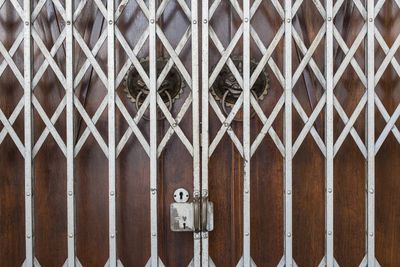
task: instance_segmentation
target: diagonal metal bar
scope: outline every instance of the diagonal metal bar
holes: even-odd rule
[[[367,149],[364,143],[354,128],[355,123],[365,106],[367,101],[367,96],[365,93],[357,105],[350,118],[349,119],[335,96],[334,101],[334,105],[338,114],[341,118],[345,125],[344,129],[342,131],[336,141],[334,147],[334,154],[336,155],[349,133],[351,134],[361,152],[366,159],[367,155]]]
[[[190,38],[191,32],[189,26],[175,50],[172,47],[162,32],[161,28],[157,24],[157,33],[162,41],[167,50],[171,56],[169,60],[161,73],[158,78],[157,84],[158,84],[157,88],[161,85],[163,81],[172,67],[174,63],[175,63],[180,71],[184,73],[185,80],[191,88],[191,80],[190,76],[184,67],[180,60],[178,55],[182,50],[187,42]],[[168,110],[165,106],[162,109],[168,119],[171,125],[165,137],[169,139],[164,138],[163,141],[164,141],[163,146],[168,141],[174,131],[176,132],[179,137],[185,145],[191,154],[192,147],[190,143],[181,130],[177,125],[179,124],[172,116]],[[126,143],[127,139],[133,131],[127,131],[124,136],[122,140]],[[132,54],[130,57],[133,62],[136,57]],[[145,75],[141,75],[146,84],[146,79]],[[128,47],[126,43],[124,50],[128,50]],[[122,41],[124,40],[121,33],[120,40]],[[118,146],[122,149],[123,146],[119,146],[122,144],[121,142]],[[158,150],[161,154],[160,148],[163,149],[162,145]],[[190,104],[191,99],[185,103]],[[140,65],[139,73],[142,67]],[[179,116],[183,116],[185,114],[180,114]],[[159,9],[164,8],[160,6]]]
[[[376,106],[384,119],[387,122],[385,123],[389,123],[389,121],[391,118],[385,107],[380,99],[376,94],[375,96],[375,102]],[[397,140],[400,142],[400,137],[399,139],[400,133],[395,124],[392,129],[392,131]]]
[[[22,87],[24,84],[24,78],[13,60],[12,59],[10,55],[4,46],[2,42],[0,42],[0,54],[3,55],[4,59],[8,64],[15,76],[21,85]]]
[[[163,138],[159,144],[158,149],[158,156],[159,158],[161,154],[165,148],[168,142],[174,134],[175,132],[174,127],[172,124],[168,129]],[[182,106],[180,110],[174,120],[176,124],[179,124],[183,118],[190,106],[192,101],[192,96],[190,95],[185,101]],[[193,153],[193,157],[195,154],[196,153]]]
[[[190,154],[192,157],[193,155],[193,148],[191,143],[186,136],[182,130],[179,126],[177,122],[168,109],[166,105],[163,101],[159,93],[157,91],[157,101],[158,105],[163,113],[165,117],[174,130],[176,134],[181,140],[181,141],[184,145]]]
[[[32,103],[37,112],[42,119],[45,124],[47,129],[48,129],[55,140],[60,149],[66,157],[66,146],[64,142],[52,123],[46,114],[44,110],[35,96],[32,96]]]
[[[9,56],[10,57],[12,58],[18,49],[22,42],[24,37],[23,32],[21,32],[17,37],[12,45],[10,49],[7,53]],[[4,72],[4,71],[8,65],[8,61],[4,59],[0,65],[0,74],[1,76]],[[4,47],[3,43],[2,46]]]
[[[25,149],[23,144],[22,143],[22,142],[18,136],[10,123],[7,119],[5,115],[1,109],[0,110],[0,120],[2,123],[4,127],[4,132],[9,134],[11,138],[17,147],[23,157],[25,153],[24,154]]]
[[[263,57],[256,68],[251,75],[250,85],[253,86],[262,71],[267,63],[269,64],[271,68],[283,87],[283,78],[279,79],[282,75],[279,69],[274,61],[271,56],[283,36],[284,30],[283,24],[278,31],[267,49],[251,24],[250,25],[250,32],[251,36],[262,53]],[[272,126],[265,127],[263,128],[268,128],[268,132],[278,149],[283,153],[283,145],[275,131]],[[262,121],[265,122],[267,119],[257,101],[255,100],[253,95],[251,95],[251,104]],[[241,19],[243,20],[243,13],[238,2],[235,0],[231,0],[231,3],[234,3],[233,6]],[[252,6],[250,12],[250,17],[252,17],[261,3],[261,1],[255,1]],[[264,136],[261,132],[259,137]],[[240,82],[240,77],[236,79]],[[259,138],[259,142],[263,139]],[[240,75],[235,74],[235,77]]]
[[[116,104],[129,126],[130,131],[133,132],[138,139],[146,153],[149,155],[149,145],[142,133],[138,127],[137,124],[133,118],[132,120],[132,118],[119,97],[120,96],[116,96]],[[117,146],[117,154],[117,158],[122,149],[122,147]]]
[[[12,124],[13,125],[20,114],[24,107],[24,99],[22,98],[19,102],[14,110],[10,116],[8,120],[8,122],[12,128]],[[8,133],[8,129],[5,127],[4,126],[0,133],[0,144],[3,142]]]
[[[375,33],[375,37],[378,43],[382,49],[384,53],[388,56],[391,50],[393,53],[393,50],[389,49],[389,48],[386,42],[380,32],[376,28]],[[400,76],[400,66],[395,56],[392,54],[390,57],[390,62],[392,65],[398,76]],[[376,82],[376,86],[379,83],[380,79],[378,80],[377,78]],[[378,76],[377,74],[377,77],[381,77],[383,75]],[[385,69],[381,70],[384,71],[384,70]],[[386,67],[388,66],[387,64]]]
[[[88,128],[104,153],[107,158],[108,158],[108,149],[107,145],[104,140],[101,136],[97,128],[96,128],[94,120],[92,121],[81,103],[76,95],[74,95],[74,97],[75,107],[87,125]],[[107,98],[104,98],[102,103],[100,105],[94,116],[94,118],[99,118],[103,112],[99,112],[103,110],[104,110],[107,105]],[[88,139],[87,138],[87,136],[85,139],[83,134],[76,144],[75,149],[75,156],[78,154],[84,143],[84,140]]]
[[[395,111],[380,135],[379,136],[376,142],[375,147],[375,154],[377,154],[383,143],[389,134],[392,129],[394,128],[396,123],[400,116],[400,105],[398,105]],[[395,135],[395,137],[399,143],[400,137],[400,135]]]
[[[224,122],[227,120],[222,112],[218,106],[217,102],[215,100],[211,94],[208,96],[210,106],[215,110],[216,115],[223,125],[222,127],[227,127],[226,131],[230,137],[235,146],[236,146],[237,150],[240,154],[242,157],[243,150],[242,145],[240,141],[236,135],[231,127],[230,128],[228,123],[224,125]],[[243,99],[241,95],[237,102],[238,102],[242,103]],[[210,148],[209,149],[209,157],[213,156],[212,155],[212,152]],[[232,116],[234,117],[234,116],[231,111]],[[237,105],[242,105],[240,104],[239,104]]]
[[[277,116],[281,110],[284,105],[284,96],[282,95],[275,106],[269,117],[265,116],[264,114],[259,112],[258,109],[255,109],[257,114],[258,114],[263,124],[263,126],[260,132],[257,136],[255,140],[254,139],[251,149],[251,151],[252,157],[264,138],[269,133],[273,141],[276,145],[282,156],[284,157],[284,146],[283,144],[274,130],[272,126]],[[252,99],[252,105],[254,102],[253,97]]]
[[[305,137],[308,132],[310,132],[316,143],[325,157],[326,150],[324,142],[315,128],[312,119],[311,121],[297,99],[293,94],[293,105],[297,111],[304,123],[306,124],[303,130],[305,130],[298,136],[298,140],[292,150],[293,156],[301,144]],[[326,82],[324,76],[315,62],[311,57],[309,63],[309,64],[314,73],[324,89],[326,89]],[[304,43],[292,25],[292,30],[293,38],[303,55],[306,55],[307,49]],[[320,100],[317,106],[321,107],[321,102],[326,101],[326,97],[323,96]],[[318,110],[314,110],[312,114],[316,119],[316,113],[319,114]],[[322,32],[326,32],[323,29]]]
[[[40,79],[42,79],[45,72],[50,64],[50,60],[51,62],[51,67],[52,69],[55,65],[58,73],[59,71],[58,75],[56,74],[59,79],[61,79],[60,82],[66,82],[64,77],[62,73],[60,74],[61,71],[53,59],[53,58],[58,51],[61,46],[62,46],[65,39],[66,35],[65,31],[62,31],[51,49],[49,53],[46,48],[41,48],[46,50],[46,52],[45,59],[42,64],[39,68],[34,77],[32,83],[34,88],[36,88],[37,84],[39,83]]]

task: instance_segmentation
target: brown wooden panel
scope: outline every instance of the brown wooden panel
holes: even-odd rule
[[[150,256],[149,167],[148,157],[135,137],[131,138],[117,160],[118,220],[118,254],[125,266],[143,266]],[[108,184],[107,158],[91,135],[76,158],[77,234],[77,255],[84,266],[103,266],[108,257]],[[260,266],[276,266],[283,253],[282,157],[268,135],[252,158],[251,246],[253,259]],[[309,135],[293,160],[293,203],[294,257],[299,266],[316,266],[324,255],[324,158],[313,140]],[[66,258],[66,160],[52,137],[48,137],[34,161],[36,178],[35,193],[36,254],[42,266],[60,266]],[[242,254],[242,160],[227,135],[222,140],[210,161],[210,198],[215,204],[215,229],[210,235],[210,254],[217,266],[235,266]],[[335,158],[335,257],[341,266],[358,266],[364,256],[365,197],[365,160],[349,136]],[[169,229],[169,209],[174,189],[185,186],[192,193],[192,159],[180,140],[175,135],[167,145],[159,160],[159,254],[166,266],[185,266],[190,262],[193,252],[192,234],[172,233]],[[8,135],[0,146],[0,266],[20,266],[24,258],[24,185],[23,158]],[[398,226],[400,222],[399,184],[398,180],[400,147],[391,133],[376,157],[376,254],[382,266],[397,267],[400,263],[400,234]],[[107,93],[94,71],[89,71],[76,92],[91,117]],[[354,71],[349,67],[334,93],[349,116],[363,94],[363,86],[355,77]],[[50,117],[64,95],[62,87],[50,70],[34,93]],[[118,25],[129,43],[133,46],[148,23],[138,9],[137,4],[131,1]],[[268,45],[282,21],[270,6],[269,1],[264,1],[252,22],[263,41]],[[22,95],[22,90],[8,68],[0,77],[0,107],[8,118]],[[214,28],[225,47],[240,23],[227,2],[223,1],[215,16]],[[398,76],[390,67],[376,89],[391,115],[400,101]],[[173,2],[167,8],[161,23],[172,44],[176,45],[187,25],[182,11]],[[294,90],[305,111],[310,114],[321,94],[312,73],[300,78]],[[8,49],[22,27],[8,1],[0,11],[0,39]],[[92,48],[104,27],[100,14],[92,12],[89,4],[76,26]],[[398,10],[392,4],[385,7],[378,17],[377,24],[388,44],[392,44],[400,28]],[[310,43],[321,25],[310,0],[300,10],[304,36]],[[60,25],[53,10],[49,8],[40,17],[40,27],[42,36],[49,47],[54,43]],[[261,106],[268,115],[281,95],[282,88],[269,69],[271,80],[271,88]],[[358,15],[338,27],[348,45],[352,43],[363,23]],[[190,141],[192,136],[190,108],[180,125]],[[121,114],[117,111],[117,136],[119,141],[128,126]],[[96,126],[107,143],[107,115],[105,111]],[[210,137],[215,135],[221,125],[215,115],[210,111]],[[283,45],[281,42],[272,57],[282,69]],[[135,110],[120,86],[118,93],[132,116]],[[313,57],[323,71],[323,41]],[[44,130],[44,123],[35,113],[35,139]],[[356,123],[356,130],[364,141],[364,111]],[[282,139],[283,115],[281,111],[273,126]],[[65,112],[55,126],[65,141]],[[80,116],[76,114],[77,141],[86,127]],[[13,126],[23,142],[23,117],[21,115]],[[294,112],[294,137],[298,135],[304,124]],[[183,50],[181,58],[189,70],[191,45]],[[120,68],[127,58],[117,43],[117,64]],[[173,114],[177,113],[188,94],[188,88],[174,105]],[[345,126],[335,113],[335,139]],[[145,137],[149,137],[149,122],[144,120],[138,124]],[[106,66],[106,50],[104,45],[97,57],[102,67]],[[258,119],[252,119],[252,139],[262,126]],[[214,47],[210,47],[211,68],[220,56]],[[384,127],[384,121],[377,112],[377,137]],[[14,59],[21,70],[23,54],[21,47]],[[323,137],[323,114],[314,125]],[[166,121],[160,121],[158,132],[163,135],[169,126]],[[364,49],[363,45],[357,52],[357,61],[363,66]],[[64,53],[62,48],[56,58],[63,71]],[[44,58],[35,50],[35,71]],[[241,123],[235,122],[232,128],[241,139]],[[81,49],[76,49],[76,57],[80,66],[84,57]],[[385,54],[377,48],[377,62],[381,62]],[[259,60],[261,55],[252,42],[255,60]],[[140,59],[147,56],[147,44],[139,54]],[[298,65],[297,53],[293,50],[294,66]],[[234,54],[241,55],[241,41]],[[336,65],[344,56],[338,51]],[[336,20],[340,21],[344,13],[341,9]],[[160,56],[166,56],[167,52],[160,52]]]

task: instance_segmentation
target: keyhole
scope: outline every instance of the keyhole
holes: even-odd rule
[[[183,229],[186,229],[186,218],[187,220],[186,216],[183,216],[183,221],[184,219],[183,225]]]
[[[180,188],[176,189],[173,196],[174,196],[174,198],[175,202],[182,203],[184,203],[188,201],[189,199],[189,192],[183,188]]]

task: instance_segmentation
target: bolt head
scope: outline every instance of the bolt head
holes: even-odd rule
[[[374,188],[371,188],[370,191],[371,194],[375,193],[374,192]]]

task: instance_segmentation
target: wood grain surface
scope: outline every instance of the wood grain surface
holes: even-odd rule
[[[150,229],[149,162],[147,154],[135,137],[131,137],[117,159],[117,204],[118,254],[125,267],[144,266],[150,256]],[[258,266],[277,266],[283,254],[283,157],[268,134],[251,159],[251,255]],[[108,258],[108,181],[107,158],[91,134],[76,157],[75,163],[77,227],[77,255],[83,266],[93,267],[104,266]],[[67,257],[66,159],[50,133],[34,159],[35,173],[35,242],[36,256],[43,267],[62,266]],[[311,135],[307,136],[293,159],[293,256],[299,267],[318,266],[324,255],[324,157]],[[243,161],[229,137],[225,136],[210,159],[209,172],[210,200],[214,202],[215,229],[210,235],[210,255],[217,266],[236,266],[242,254],[242,197]],[[334,242],[335,258],[342,267],[358,266],[365,255],[365,159],[349,135],[334,159]],[[181,186],[192,192],[193,159],[175,134],[160,155],[158,168],[159,198],[159,255],[166,266],[182,267],[188,265],[193,255],[192,233],[174,233],[170,231],[169,205],[173,200],[173,191]],[[390,133],[376,157],[376,256],[382,267],[400,267],[400,178],[400,144]],[[24,159],[8,134],[0,145],[0,267],[20,267],[25,257],[24,218]],[[91,118],[108,92],[93,69],[89,68],[75,92]],[[365,89],[352,68],[348,67],[335,88],[335,95],[349,117],[364,93]],[[33,92],[50,118],[65,95],[63,87],[49,67]],[[310,116],[324,91],[310,68],[306,68],[294,87],[294,93],[306,113]],[[75,25],[89,47],[93,48],[105,26],[104,19],[90,0]],[[132,48],[149,23],[140,11],[135,1],[130,1],[117,25]],[[268,46],[281,24],[281,19],[268,0],[263,2],[252,20],[252,24],[263,42]],[[311,0],[306,0],[299,10],[295,28],[301,35],[308,48],[324,23]],[[159,22],[172,46],[176,46],[189,22],[175,0],[170,2]],[[223,1],[210,22],[225,47],[240,25],[240,18],[227,2]],[[8,67],[0,76],[0,108],[8,119],[23,95],[23,89]],[[50,50],[63,27],[60,15],[48,1],[34,26]],[[400,102],[400,78],[390,65],[375,89],[389,113],[393,113]],[[376,20],[377,27],[390,48],[400,31],[400,12],[394,1],[387,1]],[[8,50],[24,26],[8,0],[7,0],[0,10],[0,40]],[[364,23],[357,9],[345,8],[346,4],[338,12],[335,24],[347,45],[351,46]],[[259,104],[268,116],[283,93],[282,88],[271,69],[267,68],[271,81],[268,96]],[[192,140],[192,114],[190,109],[179,125],[187,137]],[[121,113],[117,111],[116,140],[120,139],[129,127]],[[95,126],[107,144],[107,112],[103,112]],[[312,57],[324,74],[324,41],[322,41]],[[42,118],[34,111],[34,137],[35,143],[45,128]],[[87,126],[79,113],[75,112],[76,141],[81,138]],[[64,111],[54,125],[62,139],[66,140],[66,115]],[[214,138],[221,125],[214,112],[210,108],[210,139]],[[355,124],[356,131],[365,143],[365,112],[364,109]],[[293,115],[293,137],[295,141],[304,125],[294,108]],[[272,56],[282,72],[283,66],[283,42],[281,40]],[[128,58],[117,41],[116,52],[116,66],[119,71]],[[53,59],[65,74],[65,42]],[[134,106],[126,97],[122,83],[117,92],[131,115],[136,113]],[[180,56],[190,74],[191,46],[189,41]],[[102,69],[106,71],[107,47],[105,42],[96,57]],[[85,57],[78,45],[75,51],[75,72],[84,64]],[[13,126],[23,143],[24,120],[20,114]],[[279,137],[283,139],[283,109],[273,125]],[[252,141],[264,125],[256,117],[251,120]],[[34,43],[34,76],[44,59]],[[380,136],[386,122],[377,110],[376,117],[376,137]],[[13,57],[18,68],[23,72],[23,48],[21,45]],[[172,114],[177,114],[189,92],[188,87],[174,104]],[[314,124],[319,136],[324,137],[324,116],[323,111]],[[334,126],[336,140],[345,126],[336,112]],[[210,44],[210,70],[220,57],[216,48]],[[354,56],[363,70],[365,47],[363,43]],[[335,42],[335,71],[345,56]],[[170,126],[165,119],[158,122],[159,141]],[[138,126],[148,141],[149,135],[149,122],[142,119]],[[384,51],[376,44],[376,70],[385,56]],[[301,56],[293,45],[293,70],[298,67]],[[231,128],[242,139],[242,123],[234,122]],[[252,41],[252,58],[259,61],[262,55]],[[137,57],[144,58],[148,55],[147,41]],[[169,55],[159,42],[158,51],[160,57]],[[240,56],[243,47],[240,40],[233,54]],[[395,57],[400,61],[400,52]]]

